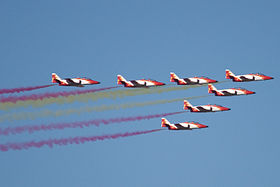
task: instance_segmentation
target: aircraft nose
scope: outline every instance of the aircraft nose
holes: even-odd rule
[[[256,92],[251,91],[247,91],[246,94],[255,94]]]
[[[207,128],[209,126],[200,124],[199,125],[198,127],[201,128]]]
[[[92,84],[100,84],[100,82],[98,81],[91,81]]]

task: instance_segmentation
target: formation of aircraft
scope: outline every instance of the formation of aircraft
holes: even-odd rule
[[[92,80],[88,78],[69,78],[61,79],[57,74],[53,73],[52,74],[52,83],[58,83],[60,87],[61,86],[71,86],[80,87],[84,87],[84,85],[87,85],[100,84],[100,82]]]
[[[170,72],[170,82],[176,82],[178,86],[179,85],[198,85],[216,83],[219,81],[203,76],[197,77],[183,78],[179,78],[174,72]],[[61,79],[57,74],[53,73],[52,74],[52,82],[55,83],[59,83],[60,86],[70,86],[83,87],[83,85],[87,85],[100,84],[100,82],[87,78],[71,78]],[[124,85],[124,87],[146,87],[161,86],[165,85],[165,83],[154,80],[149,79],[131,80],[127,81],[123,76],[119,75],[117,75],[117,84],[122,85]],[[235,82],[244,82],[253,81],[268,80],[273,79],[273,77],[267,76],[260,73],[252,74],[239,75],[235,75],[228,69],[226,69],[226,79],[231,79]],[[243,89],[236,89],[242,91],[240,90],[246,91]],[[232,94],[235,95],[241,95],[239,94]]]
[[[217,96],[227,96],[242,95],[246,95],[255,94],[255,92],[247,90],[243,88],[234,88],[218,90],[210,83],[215,83],[218,81],[203,77],[197,77],[180,79],[175,73],[171,72],[170,75],[170,81],[175,82],[179,85],[185,85],[204,84],[208,84],[208,92],[213,93]],[[229,69],[226,69],[226,79],[231,79],[235,82],[242,82],[255,81],[268,80],[273,79],[273,77],[267,76],[259,73],[255,74],[238,75],[234,75]],[[187,122],[172,124],[166,119],[162,117],[161,124],[162,127],[168,127],[169,130],[189,130],[203,128],[209,127],[196,122]],[[229,108],[217,105],[210,105],[192,106],[192,104],[186,100],[184,100],[184,109],[193,112],[209,112],[226,111],[231,109]]]
[[[255,92],[251,91],[241,88],[234,88],[218,90],[210,83],[216,83],[219,81],[212,79],[202,76],[203,77],[180,78],[173,72],[170,72],[170,82],[175,82],[179,85],[197,85],[208,84],[208,93],[213,93],[217,96],[227,96],[246,95],[255,94]],[[150,87],[161,86],[165,85],[165,83],[154,80],[149,79],[131,80],[127,81],[123,76],[117,74],[117,84],[122,85],[125,87],[133,88],[142,87],[146,88]],[[52,82],[57,83],[61,86],[70,86],[83,87],[84,85],[88,85],[99,84],[100,82],[92,80],[88,78],[70,78],[62,79],[54,73],[52,73]],[[169,122],[166,118],[161,118],[161,127],[166,127],[170,130],[189,130],[196,129],[207,128],[208,126],[193,121],[189,122],[184,122],[173,124]],[[226,68],[226,79],[231,79],[235,82],[243,82],[254,81],[269,80],[274,78],[259,73],[255,74],[236,75]],[[190,112],[195,112],[199,113],[206,112],[210,112],[227,111],[231,109],[229,108],[218,105],[206,105],[194,106],[186,100],[184,100],[184,110],[190,110]]]
[[[207,128],[208,126],[201,124],[197,122],[184,122],[173,124],[170,123],[166,118],[162,118],[161,121],[161,127],[168,127],[169,130],[190,130],[203,128]]]
[[[127,81],[123,76],[119,75],[117,75],[117,84],[122,85],[124,85],[124,87],[146,87],[161,86],[165,85],[165,83],[159,82],[158,81],[149,79],[148,81],[147,79],[133,80]]]
[[[192,112],[210,112],[227,111],[232,109],[225,107],[217,105],[207,105],[193,106],[189,101],[185,100],[184,101],[184,110],[190,110]]]
[[[219,81],[217,81],[203,76],[199,77],[185,78],[179,78],[175,73],[171,72],[170,73],[170,82],[176,82],[178,86],[179,85],[193,85],[202,84],[215,83]]]
[[[260,73],[253,74],[237,75],[236,75],[233,73],[228,69],[226,69],[226,79],[231,79],[235,82],[241,82],[256,81],[260,81],[273,79],[273,77],[267,76]]]

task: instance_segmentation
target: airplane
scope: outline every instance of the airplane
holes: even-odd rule
[[[233,73],[228,69],[226,69],[226,79],[231,79],[235,82],[242,82],[257,81],[268,80],[273,79],[273,77],[267,76],[260,73],[250,74],[240,75],[236,75]]]
[[[183,78],[179,78],[174,72],[170,72],[170,82],[176,82],[178,86],[179,85],[191,85],[202,84],[215,83],[219,81],[215,80],[205,77],[202,76],[202,77]]]
[[[215,93],[215,96],[229,96],[240,95],[244,95],[255,94],[255,92],[247,90],[243,88],[232,88],[228,89],[218,90],[211,84],[208,84],[208,93]]]
[[[124,87],[147,87],[158,86],[162,86],[166,84],[164,83],[153,80],[142,79],[140,80],[133,80],[127,81],[123,76],[119,75],[117,75],[117,84],[122,85],[124,85]]]
[[[92,80],[88,78],[71,78],[61,79],[57,74],[53,73],[52,74],[52,83],[59,83],[59,86],[69,86],[84,87],[84,85],[87,85],[100,84],[100,82]]]
[[[232,110],[229,108],[217,105],[207,105],[195,106],[191,105],[191,103],[186,100],[184,100],[184,110],[190,110],[192,112],[214,112],[223,111]]]
[[[195,122],[184,122],[175,124],[171,124],[166,118],[161,118],[161,127],[168,127],[169,130],[189,130],[203,128],[207,128],[208,126],[200,124],[201,123]]]

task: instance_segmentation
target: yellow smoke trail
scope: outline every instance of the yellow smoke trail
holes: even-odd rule
[[[14,108],[31,106],[35,108],[37,107],[41,107],[46,105],[55,103],[57,104],[61,104],[77,102],[82,102],[95,101],[106,98],[113,99],[131,96],[150,94],[154,94],[155,93],[159,94],[165,92],[175,91],[180,90],[184,90],[197,87],[205,86],[207,85],[192,85],[190,86],[183,86],[161,87],[146,88],[128,89],[118,90],[108,91],[104,91],[92,93],[81,94],[77,95],[73,95],[65,97],[51,98],[47,98],[40,100],[35,100],[19,101],[15,103],[9,102],[0,104],[0,110],[6,110]]]
[[[5,114],[0,116],[0,122],[8,121],[23,120],[31,120],[39,118],[48,117],[57,117],[70,115],[75,114],[77,114],[95,112],[100,112],[110,110],[115,110],[131,108],[138,107],[142,107],[152,105],[162,104],[175,102],[179,101],[183,101],[185,99],[189,100],[193,99],[204,98],[202,97],[207,97],[210,95],[205,95],[207,96],[198,96],[182,98],[179,98],[167,100],[167,99],[151,101],[144,102],[140,102],[121,104],[110,105],[92,106],[87,106],[79,108],[68,109],[62,110],[46,110],[35,112],[23,112],[11,114]]]

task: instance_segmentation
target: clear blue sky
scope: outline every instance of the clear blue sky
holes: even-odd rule
[[[1,165],[0,170],[1,186],[9,187],[52,186],[81,186],[85,187],[100,186],[233,186],[279,186],[279,117],[279,70],[280,50],[279,1],[224,1],[220,0],[208,1],[156,1],[152,0],[132,1],[70,1],[55,1],[0,1],[0,36],[1,88],[10,88],[49,84],[51,80],[51,73],[55,72],[62,77],[74,77],[85,76],[100,81],[100,85],[90,86],[80,89],[108,87],[116,85],[116,75],[121,74],[129,79],[150,78],[169,83],[169,72],[172,71],[183,77],[202,75],[219,80],[225,80],[225,69],[228,68],[237,74],[260,72],[276,78],[271,81],[240,83],[229,82],[218,84],[217,88],[245,87],[250,90],[256,91],[256,95],[235,97],[217,97],[211,96],[190,101],[195,105],[213,103],[230,107],[232,111],[209,114],[196,114],[188,113],[167,117],[171,122],[198,121],[210,127],[208,129],[176,132],[166,131],[114,140],[109,140],[78,145],[48,147],[18,151],[0,152]],[[152,120],[78,129],[71,129],[0,137],[0,143],[38,140],[76,136],[88,136],[160,128],[160,118]],[[182,111],[183,105],[180,101],[168,104],[106,112],[76,115],[65,117],[1,123],[1,127],[58,122],[69,122],[100,118],[123,117],[168,112]],[[207,95],[207,87],[202,87],[183,91],[170,92],[159,95],[146,95],[112,100],[106,99],[95,102],[47,106],[42,109],[64,109],[77,107],[147,101],[203,95]],[[79,89],[54,86],[24,94],[61,91]],[[22,108],[9,112],[34,111],[41,109]]]

